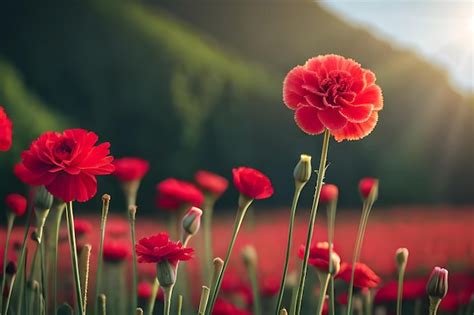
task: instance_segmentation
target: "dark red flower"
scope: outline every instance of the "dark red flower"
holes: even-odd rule
[[[129,245],[123,242],[113,241],[114,242],[109,242],[104,244],[103,251],[103,255],[104,261],[111,262],[119,262],[123,261],[130,256],[130,250]]]
[[[359,183],[359,191],[361,195],[364,199],[368,198],[372,190],[377,184],[378,186],[378,179],[374,178],[366,177],[367,178],[362,178]]]
[[[138,298],[143,299],[147,299],[151,296],[152,292],[152,286],[149,282],[143,281],[138,284],[137,290],[137,294]]]
[[[273,193],[273,188],[270,179],[265,175],[259,171],[255,169],[247,167],[241,167],[232,169],[233,175],[233,181],[235,186],[239,192],[249,198],[254,199],[262,199],[269,198]]]
[[[228,186],[228,180],[221,176],[214,173],[207,171],[201,170],[196,173],[194,177],[195,181],[199,187],[205,191],[213,194],[218,197],[222,195],[226,190]]]
[[[114,172],[113,159],[109,154],[110,144],[106,142],[95,147],[98,137],[95,133],[80,129],[69,129],[62,133],[54,132],[46,132],[33,142],[28,150],[22,153],[22,163],[28,170],[26,181],[32,185],[44,185],[52,195],[66,202],[75,200],[81,202],[87,201],[97,193],[97,175],[106,175]]]
[[[143,263],[157,263],[166,260],[171,264],[175,266],[177,265],[178,261],[184,261],[192,259],[194,251],[192,248],[183,248],[181,242],[172,242],[169,237],[168,233],[162,232],[149,237],[143,238],[134,246],[138,257],[138,262]]]
[[[106,231],[107,236],[109,236],[113,238],[118,238],[123,236],[126,235],[128,236],[130,231],[129,223],[125,220],[111,217],[107,222]]]
[[[366,265],[362,263],[356,263],[355,268],[354,286],[360,288],[374,288],[378,286],[381,281],[380,277],[376,275],[374,271],[373,271]],[[340,271],[336,277],[341,279],[348,283],[350,282],[352,270],[352,265],[346,263],[342,263]]]
[[[275,276],[268,276],[264,278],[263,279],[260,286],[261,292],[262,295],[266,297],[272,297],[278,294],[280,286],[280,279]]]
[[[351,59],[336,55],[326,55],[309,59],[304,65],[293,68],[287,75],[283,84],[283,99],[286,106],[295,111],[295,120],[298,126],[309,135],[321,134],[327,128],[337,141],[348,140],[357,140],[366,136],[374,129],[378,119],[378,112],[383,108],[383,101],[382,92],[379,86],[375,84],[375,74],[369,70],[363,69],[360,64]]]
[[[336,185],[330,184],[324,184],[321,189],[320,198],[321,199],[319,199],[321,203],[328,203],[333,201],[337,199],[338,197],[338,188]]]
[[[218,298],[215,303],[214,307],[212,311],[212,315],[251,315],[251,312],[238,308],[233,304],[221,298]]]
[[[19,162],[20,163],[15,164],[13,170],[14,175],[22,182],[26,184],[36,186],[41,185],[41,180],[35,178],[31,172],[31,171],[26,168],[23,163]]]
[[[149,162],[143,159],[139,158],[129,157],[124,158],[116,159],[113,163],[115,167],[114,175],[121,181],[128,181],[141,180],[149,170]]]
[[[82,219],[75,219],[74,222],[74,228],[76,236],[82,236],[86,235],[92,231],[92,225],[88,220]]]
[[[7,151],[11,148],[12,142],[12,130],[13,126],[11,121],[6,114],[2,106],[0,106],[0,151]]]
[[[169,178],[159,183],[156,187],[157,191],[156,203],[156,207],[168,210],[176,210],[181,207],[186,205],[200,207],[204,199],[202,192],[193,184],[189,182],[178,180],[173,178]]]
[[[425,279],[421,280],[409,279],[405,279],[403,285],[403,300],[415,300],[423,297],[426,295],[425,290]],[[382,303],[389,302],[397,300],[398,286],[398,281],[394,280],[387,283],[379,289],[377,291],[374,301],[377,303]]]
[[[329,272],[329,246],[327,242],[319,242],[315,245],[311,245],[310,250],[308,263],[316,268],[321,270],[325,272]],[[300,245],[298,252],[298,256],[300,259],[304,259],[305,245]],[[337,253],[333,251],[333,254],[337,255]]]
[[[5,201],[7,209],[13,213],[17,216],[21,216],[25,214],[27,205],[27,201],[25,197],[19,194],[13,193],[8,195],[7,196],[5,200]]]

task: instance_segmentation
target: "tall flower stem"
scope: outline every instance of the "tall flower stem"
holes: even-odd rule
[[[53,242],[51,255],[52,257],[52,266],[51,275],[52,273],[51,289],[53,297],[53,314],[57,314],[57,310],[58,306],[57,301],[57,278],[58,256],[58,252],[59,232],[63,214],[65,207],[65,203],[62,202],[58,203],[54,203],[52,211],[54,218],[54,224],[52,228],[53,230]],[[51,309],[51,307],[48,308]]]
[[[253,314],[256,315],[262,315],[262,310],[260,298],[260,294],[259,293],[260,291],[258,283],[256,267],[254,264],[248,264],[248,272],[251,284],[253,299]]]
[[[209,296],[210,291],[208,287],[204,286],[202,286],[202,290],[200,300],[198,311],[198,315],[204,315],[205,313],[206,308]]]
[[[249,199],[245,197],[241,196],[239,200],[239,207],[234,226],[233,231],[232,238],[228,248],[222,269],[219,274],[217,278],[216,282],[212,289],[211,299],[206,311],[207,314],[211,314],[218,295],[227,266],[229,262],[236,239],[246,213],[253,200],[254,199]]]
[[[329,272],[325,274],[320,274],[318,275],[320,280],[321,287],[318,299],[318,303],[316,315],[321,315],[322,313],[326,295],[326,293],[331,276]]]
[[[368,198],[364,201],[362,213],[360,221],[358,233],[356,241],[354,254],[352,263],[352,267],[351,278],[349,284],[348,298],[347,311],[347,315],[351,315],[352,311],[353,292],[354,288],[355,268],[356,263],[359,261],[363,240],[368,219],[373,202],[369,200],[372,198]]]
[[[12,212],[8,212],[7,217],[7,227],[6,242],[4,247],[3,264],[2,276],[1,291],[3,293],[6,283],[6,270],[8,255],[8,251],[10,239],[11,234],[14,222],[15,216]],[[2,312],[3,308],[3,294],[1,294],[0,295],[0,313]]]
[[[168,287],[164,288],[163,287],[164,297],[164,310],[163,314],[166,315],[170,315],[171,304],[172,296],[173,286]]]
[[[333,255],[334,229],[335,231],[335,221],[337,205],[337,200],[334,200],[328,204],[327,209],[328,231],[328,235],[329,257],[331,258]],[[335,298],[334,279],[333,264],[330,263],[329,266],[330,279],[329,280],[329,315],[335,315]]]
[[[72,202],[68,202],[66,206],[66,216],[68,233],[70,250],[72,266],[74,279],[77,308],[80,315],[84,314],[83,302],[81,290],[81,285],[79,269],[76,240],[74,228],[74,220]]]
[[[430,304],[429,305],[429,315],[436,315],[437,313],[438,308],[441,302],[441,300],[442,299],[438,298],[429,297]]]
[[[136,242],[135,224],[136,220],[136,206],[132,205],[129,207],[128,216],[129,220],[131,237],[132,245],[132,257],[133,261],[132,278],[132,304],[131,306],[132,312],[136,310],[138,302],[138,298],[137,294],[138,288],[138,276],[137,257],[136,252],[134,249]]]
[[[4,314],[7,315],[8,313],[10,302],[12,294],[14,284],[16,279],[16,275],[13,275],[11,279],[10,287],[8,293],[7,298],[5,304],[5,309]]]
[[[295,187],[290,216],[290,217],[287,246],[286,249],[286,254],[281,282],[276,305],[275,314],[278,315],[280,314],[282,301],[283,299],[286,280],[291,252],[291,248],[292,244],[294,224],[297,206],[300,195],[305,183],[296,182]]]
[[[300,314],[303,296],[309,257],[311,241],[313,236],[314,228],[321,189],[322,187],[326,169],[326,165],[329,143],[330,138],[330,134],[327,129],[324,133],[322,148],[318,173],[313,201],[311,210],[307,236],[306,240],[304,258],[302,263],[302,267],[300,275],[295,310],[296,314]]]
[[[204,264],[203,262],[204,270],[204,277],[205,281],[211,281],[211,277],[212,271],[211,263],[213,259],[212,236],[212,222],[213,210],[215,201],[214,197],[210,195],[206,195],[203,214],[204,215],[203,226],[204,253]]]
[[[105,194],[102,197],[101,225],[100,226],[100,240],[98,256],[97,270],[96,275],[95,296],[96,296],[94,309],[96,314],[99,312],[98,308],[98,304],[101,300],[100,301],[100,296],[102,288],[101,286],[102,278],[103,254],[103,248],[105,236],[105,231],[107,219],[108,212],[110,203],[110,196]]]
[[[399,269],[398,280],[397,299],[397,315],[401,315],[402,313],[402,302],[403,288],[403,284],[405,269],[405,267]]]
[[[147,311],[147,315],[151,315],[153,314],[154,306],[156,301],[156,297],[160,286],[159,282],[157,278],[155,278],[154,283],[152,287],[152,290],[151,295],[148,301]]]

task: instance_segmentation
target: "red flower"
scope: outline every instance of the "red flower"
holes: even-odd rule
[[[403,285],[403,300],[415,300],[423,297],[426,295],[425,290],[425,280],[419,280],[405,279]],[[374,302],[378,303],[382,303],[389,302],[397,300],[398,282],[394,280],[387,283],[377,291]]]
[[[121,181],[128,181],[141,180],[149,170],[149,162],[143,159],[139,158],[129,157],[124,158],[116,159],[113,163],[115,167],[114,175]]]
[[[326,242],[319,242],[315,244],[317,245],[312,245],[310,248],[309,258],[308,263],[316,268],[321,270],[325,272],[329,272],[329,244]],[[298,256],[300,259],[304,259],[305,245],[300,245],[298,252]],[[337,255],[338,254],[333,251],[333,254]]]
[[[103,249],[103,253],[104,261],[111,262],[120,262],[125,260],[130,254],[129,245],[123,242],[114,241],[114,242],[105,243]]]
[[[355,268],[354,286],[360,288],[373,288],[377,287],[381,280],[368,266],[362,263],[356,263]],[[352,265],[346,263],[342,263],[340,271],[336,277],[341,279],[348,283],[350,282],[352,269]]]
[[[442,311],[453,314],[454,313],[459,309],[460,303],[459,298],[457,294],[453,292],[449,292],[441,301],[439,308]]]
[[[173,178],[169,178],[161,182],[156,186],[157,192],[156,204],[158,208],[161,208],[169,210],[175,210],[185,205],[200,207],[204,199],[202,192],[193,184],[185,181],[178,180]]]
[[[278,294],[280,285],[280,279],[279,279],[275,276],[268,276],[263,279],[261,283],[261,294],[266,297],[272,297]]]
[[[151,284],[145,281],[138,283],[137,292],[138,298],[143,299],[147,299],[151,296],[152,292],[152,288]]]
[[[195,173],[194,178],[198,186],[205,191],[213,194],[218,197],[222,195],[226,190],[228,186],[228,180],[221,176],[214,173],[207,171],[201,170]]]
[[[298,126],[309,135],[321,134],[327,128],[337,141],[348,140],[357,140],[366,136],[374,129],[378,119],[378,112],[383,108],[383,101],[382,92],[379,86],[374,83],[376,79],[374,73],[363,68],[353,60],[336,55],[326,55],[309,59],[304,65],[293,68],[287,75],[283,84],[283,97],[285,105],[295,111],[295,120]]]
[[[362,179],[361,179],[359,183],[359,190],[361,195],[364,199],[368,198],[372,190],[378,183],[378,179],[374,178],[367,177]]]
[[[0,106],[0,151],[7,151],[11,148],[12,142],[12,123],[11,121],[6,114],[2,106]]]
[[[173,242],[169,239],[169,235],[165,232],[162,232],[149,237],[143,238],[135,245],[135,249],[138,256],[138,262],[143,263],[157,263],[166,260],[171,264],[175,266],[177,265],[178,261],[183,261],[190,260],[194,251],[192,248],[183,248],[181,242]]]
[[[328,203],[333,201],[337,199],[338,197],[338,188],[336,185],[330,184],[324,184],[321,189],[320,198],[321,199],[319,199],[321,203]]]
[[[21,216],[25,214],[27,205],[27,201],[25,197],[19,194],[13,193],[8,195],[7,196],[5,200],[5,201],[7,209],[12,212],[17,216]]]
[[[86,235],[92,231],[92,224],[88,221],[84,219],[75,219],[74,222],[74,226],[75,234],[78,236],[82,236]]]
[[[269,198],[273,193],[273,188],[271,182],[269,178],[259,171],[255,169],[247,167],[240,167],[232,169],[233,175],[233,181],[235,186],[240,193],[252,199],[262,199]]]
[[[221,298],[218,298],[215,303],[214,307],[212,311],[212,315],[249,315],[252,314],[248,311],[241,309],[238,308],[233,304]]]
[[[114,167],[111,163],[113,159],[109,154],[110,143],[105,143],[95,146],[99,138],[95,133],[80,129],[70,129],[62,133],[54,132],[46,132],[33,142],[28,150],[22,153],[22,163],[30,173],[24,172],[26,182],[32,185],[44,185],[49,192],[56,197],[66,202],[76,200],[80,202],[87,201],[97,193],[97,186],[96,175],[108,175],[114,171]]]
[[[23,183],[35,186],[41,185],[41,180],[35,178],[29,169],[26,168],[22,162],[15,164],[13,170],[14,175]]]

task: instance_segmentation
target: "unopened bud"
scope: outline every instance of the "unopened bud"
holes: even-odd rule
[[[435,267],[432,272],[427,283],[426,290],[429,297],[442,299],[446,296],[448,289],[448,272],[445,268]]]
[[[324,184],[321,189],[319,201],[322,203],[328,204],[338,199],[338,188],[336,185],[330,184]]]
[[[34,207],[36,211],[42,211],[49,210],[51,207],[53,203],[53,196],[48,192],[44,186],[39,186],[36,191],[35,193],[34,200]]]
[[[177,270],[176,266],[172,265],[168,260],[164,260],[158,263],[157,264],[157,278],[159,282],[161,287],[165,288],[169,288],[173,286],[175,284],[176,280],[176,274]]]
[[[378,196],[378,187],[379,183],[378,179],[366,177],[366,178],[361,179],[359,183],[359,191],[363,200],[367,200],[370,198],[373,203],[377,198]]]
[[[295,167],[293,174],[296,183],[303,184],[309,181],[310,178],[312,173],[311,158],[311,156],[303,154],[302,154],[299,161]]]
[[[241,256],[245,265],[248,266],[253,266],[253,267],[257,266],[258,261],[258,257],[257,253],[255,249],[252,245],[246,245],[241,251]]]
[[[216,257],[213,261],[213,269],[211,282],[211,286],[213,286],[216,284],[217,280],[218,277],[223,268],[224,262],[220,257]]]
[[[340,270],[340,266],[341,262],[340,256],[337,253],[333,252],[332,253],[330,259],[330,270],[331,275],[337,275]]]
[[[407,248],[398,248],[395,255],[396,261],[396,263],[399,270],[405,268],[405,266],[406,266],[409,254],[409,252]]]
[[[182,225],[183,231],[187,234],[192,236],[196,234],[198,231],[200,227],[201,218],[202,214],[202,210],[196,207],[191,207],[186,213],[183,218],[182,221]]]

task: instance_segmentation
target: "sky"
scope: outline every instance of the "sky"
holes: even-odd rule
[[[463,91],[474,92],[474,0],[469,1],[443,0],[414,0],[410,1],[394,0],[374,0],[370,1],[348,0],[324,0],[319,2],[331,10],[343,16],[347,21],[360,26],[368,28],[377,36],[391,40],[397,45],[407,49],[412,49],[433,63],[437,64],[449,73],[452,83]]]

